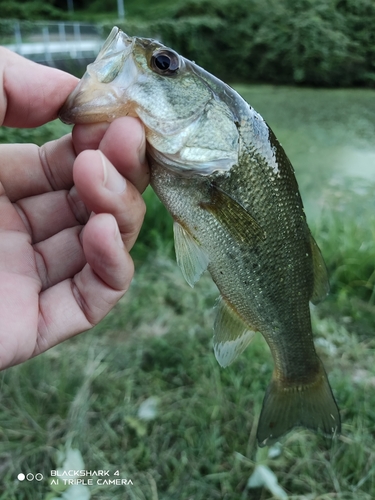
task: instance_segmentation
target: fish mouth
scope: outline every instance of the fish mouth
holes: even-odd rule
[[[103,90],[103,85],[93,79],[89,78],[85,75],[76,88],[68,97],[62,108],[60,109],[59,116],[60,120],[67,124],[90,123],[106,121],[111,121],[116,117],[120,107],[124,107],[119,104],[119,98],[115,89],[105,87]],[[126,109],[122,111],[122,116],[129,114]]]
[[[114,27],[94,62],[89,64],[85,73],[75,89],[68,97],[59,112],[59,118],[67,124],[88,123],[103,121],[112,121],[118,116],[132,115],[132,105],[126,100],[126,91],[138,76],[138,70],[131,56],[135,39],[128,36],[118,28]],[[110,85],[115,79],[117,84]]]

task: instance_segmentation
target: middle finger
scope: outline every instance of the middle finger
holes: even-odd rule
[[[150,171],[146,157],[146,146],[145,131],[139,119],[132,117],[122,117],[115,120],[110,124],[102,124],[104,123],[76,125],[73,130],[73,143],[77,154],[85,150],[100,149],[113,165],[115,165],[118,171],[125,177],[142,193],[150,181]]]
[[[116,218],[123,241],[128,250],[132,247],[140,230],[143,220],[145,212],[145,205],[141,195],[134,185],[120,174],[108,159],[99,151],[87,151],[81,153],[77,158],[74,167],[74,179],[78,194],[89,210],[95,213],[107,213],[111,214]]]

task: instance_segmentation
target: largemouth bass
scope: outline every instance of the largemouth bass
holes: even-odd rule
[[[60,113],[60,118],[67,123],[82,123],[108,121],[127,115],[139,117],[145,126],[153,189],[173,216],[176,257],[183,274],[192,287],[207,268],[221,293],[214,328],[214,349],[217,360],[223,368],[233,362],[249,344],[255,332],[261,332],[270,348],[274,359],[274,372],[265,396],[258,425],[257,438],[260,446],[271,443],[296,426],[303,426],[332,437],[340,431],[340,416],[324,368],[314,349],[309,304],[321,301],[328,294],[328,281],[325,266],[320,251],[309,230],[293,168],[280,144],[261,116],[231,88],[195,64],[155,40],[128,36],[118,29],[114,28],[94,63],[90,64],[78,86],[68,98]]]

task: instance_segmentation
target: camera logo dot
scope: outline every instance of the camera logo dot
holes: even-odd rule
[[[18,473],[17,479],[20,481],[24,481],[25,479],[28,481],[33,481],[34,479],[38,481],[41,481],[43,478],[43,474],[39,473],[35,474],[29,473],[25,476],[25,474],[21,473],[19,475]]]

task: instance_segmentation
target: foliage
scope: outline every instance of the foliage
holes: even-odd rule
[[[123,28],[130,33],[157,37],[190,59],[194,60],[209,71],[230,81],[264,81],[282,83],[290,82],[326,86],[375,85],[375,3],[371,0],[343,0],[298,0],[292,3],[287,0],[247,0],[189,0],[176,6],[172,19],[158,18],[148,22],[131,20],[124,23]]]
[[[118,4],[117,0],[108,0],[104,3],[100,0],[0,0],[0,11],[2,15],[2,19],[10,18],[24,20],[52,20],[75,19],[83,21],[93,20],[94,19],[98,22],[108,18],[116,19],[118,11]],[[126,16],[130,15],[130,17],[139,16],[151,19],[154,17],[164,17],[170,11],[173,4],[170,0],[158,0],[151,5],[147,0],[123,0]]]
[[[38,0],[27,1],[1,0],[0,3],[1,14],[2,18],[9,18],[25,20],[36,20],[40,19],[61,20],[65,19],[67,16],[65,12],[55,7],[49,2]]]
[[[327,187],[324,194],[324,203],[322,213],[316,229],[319,235],[322,250],[326,260],[330,277],[331,291],[332,298],[323,306],[325,311],[332,307],[332,301],[333,297],[341,314],[349,318],[349,322],[353,322],[353,330],[362,338],[373,334],[375,309],[375,260],[374,256],[375,226],[372,215],[375,211],[375,202],[373,194],[375,185],[367,182],[362,184],[358,182],[349,188],[334,183]],[[368,324],[364,325],[360,320],[367,317]],[[350,217],[346,216],[350,210]]]
[[[326,86],[349,86],[358,85],[375,86],[375,4],[373,0],[267,0],[186,0],[176,4],[170,0],[159,0],[151,4],[143,0],[126,0],[126,21],[121,23],[121,27],[131,34],[157,38],[218,76],[231,81],[290,83]],[[2,18],[10,17],[27,20],[42,19],[78,19],[82,21],[91,19],[104,24],[107,32],[117,23],[117,2],[113,0],[106,2],[104,11],[101,1],[74,0],[74,13],[67,12],[65,0],[52,0],[45,2],[38,0],[0,0]],[[7,33],[7,21],[0,21],[0,33]]]
[[[70,126],[66,125],[59,120],[55,120],[46,124],[41,127],[33,129],[22,129],[6,127],[0,127],[0,144],[13,143],[34,143],[40,146],[46,142],[53,140],[65,134],[70,132],[71,128]]]

